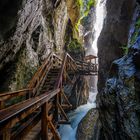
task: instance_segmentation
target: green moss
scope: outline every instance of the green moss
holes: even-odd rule
[[[139,37],[140,31],[140,18],[137,18],[136,22],[134,26],[135,26],[135,29],[131,37],[129,46],[131,46],[136,42],[138,35]],[[123,49],[124,53],[124,54],[128,54],[129,48],[127,45],[123,45],[119,48]]]
[[[72,41],[68,44],[67,51],[70,52],[74,53],[78,53],[82,51],[83,51],[83,47],[81,45],[77,40],[78,39],[75,39],[71,40]]]
[[[135,30],[131,38],[130,45],[133,45],[135,42],[139,34],[140,30],[140,18],[138,18],[136,23],[135,26]]]
[[[82,36],[79,36],[80,30],[79,32],[80,26],[81,24],[83,27],[83,19],[87,17],[88,17],[89,12],[92,6],[93,7],[94,7],[96,3],[96,0],[77,0],[77,4],[79,8],[79,17],[76,23],[74,24],[73,33],[74,38],[75,38],[81,43],[83,43],[83,39]]]
[[[77,39],[72,38],[69,42],[67,46],[66,45],[66,50],[72,57],[76,59],[83,60],[84,56],[84,50],[83,46],[79,43]]]
[[[78,21],[75,26],[76,30],[80,29],[79,28],[79,24],[80,25],[83,18],[87,16],[88,16],[89,12],[91,8],[91,7],[95,6],[96,2],[95,0],[77,0],[78,4],[80,8],[80,17]]]
[[[123,49],[123,51],[125,55],[128,54],[128,46],[127,45],[123,45],[119,48]]]
[[[36,71],[38,67],[39,66],[32,66],[31,61],[29,61],[30,58],[28,57],[26,48],[22,49],[19,53],[17,57],[16,64],[16,66],[14,74],[13,74],[14,76],[12,77],[10,87],[12,91],[13,91],[25,88],[29,82]]]

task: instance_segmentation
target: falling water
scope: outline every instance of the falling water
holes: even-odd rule
[[[61,125],[59,130],[61,137],[62,140],[76,140],[76,138],[75,138],[78,125],[81,120],[87,113],[91,108],[95,108],[96,106],[95,102],[96,98],[97,90],[97,76],[95,77],[90,78],[91,88],[90,90],[88,103],[79,107],[74,111],[73,111],[68,114],[69,120],[70,118],[71,125]],[[93,43],[91,47],[87,50],[86,55],[96,55],[97,57],[97,44],[98,38],[100,34],[102,29],[103,23],[106,13],[105,7],[106,1],[107,0],[99,0],[97,1],[96,10],[96,20],[94,26],[94,38],[95,36]]]
[[[98,51],[97,46],[97,42],[100,34],[103,27],[104,19],[106,16],[106,9],[105,4],[106,6],[106,0],[99,0],[97,1],[96,10],[96,20],[94,26],[94,31],[93,35],[94,33],[94,38],[92,46],[87,50],[86,55],[91,55],[89,54],[94,55],[98,56],[97,55]]]

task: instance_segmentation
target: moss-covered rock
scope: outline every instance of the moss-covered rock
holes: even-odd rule
[[[70,53],[74,58],[79,59],[83,59],[84,57],[84,49],[82,45],[75,39],[72,39],[68,45],[67,48],[68,53]]]
[[[38,59],[34,57],[33,56],[33,50],[30,50],[30,51],[25,48],[26,49],[22,50],[18,56],[16,64],[14,73],[11,79],[11,82],[9,86],[12,91],[21,89],[27,87],[27,85],[33,76],[37,69],[39,65],[38,63]]]
[[[77,42],[83,43],[84,41],[83,35],[84,33],[84,28],[82,24],[83,22],[82,20],[87,17],[89,12],[91,8],[91,7],[95,6],[95,0],[66,0],[67,5],[68,9],[68,13],[73,27],[73,37],[77,39],[79,41]]]

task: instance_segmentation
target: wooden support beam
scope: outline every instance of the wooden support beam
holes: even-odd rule
[[[54,136],[54,139],[57,140],[61,140],[61,139],[58,133],[51,120],[48,119],[49,127]]]
[[[0,110],[5,108],[5,106],[4,101],[0,101]]]
[[[72,107],[72,106],[65,94],[64,91],[60,93],[63,95],[63,96],[65,100],[68,104],[68,105]]]
[[[58,107],[59,99],[59,95],[58,93],[55,97],[55,109],[54,118],[57,123],[58,120],[59,112]]]
[[[10,140],[11,136],[11,134],[10,130],[8,130],[4,132],[3,135],[3,139],[1,140]]]
[[[48,119],[47,121],[48,113],[48,102],[47,102],[43,104],[41,111],[41,136],[42,140],[49,140],[48,133],[49,132],[48,129]]]
[[[67,109],[71,109],[72,108],[72,104],[71,106],[66,104],[63,104],[61,105],[64,110]]]
[[[31,129],[37,125],[37,123],[39,123],[41,117],[41,113],[39,112],[37,112],[33,117],[28,120],[26,121],[28,122],[26,122],[20,126],[20,128],[15,131],[12,135],[11,140],[21,140],[21,136],[23,138],[25,138],[25,137],[31,130]]]
[[[66,121],[70,121],[69,120],[66,114],[60,104],[58,102],[58,107],[60,110],[62,114],[66,120]]]
[[[4,131],[3,132],[2,140],[11,140],[11,131],[10,127],[11,129],[10,125],[11,127],[10,123],[8,124],[7,125]]]

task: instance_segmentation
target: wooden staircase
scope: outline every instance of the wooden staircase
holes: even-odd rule
[[[56,68],[58,69],[51,69],[48,74],[43,86],[41,89],[40,94],[44,93],[45,91],[49,91],[54,89],[54,86],[56,82],[56,80],[58,76],[60,69]]]
[[[80,61],[75,61],[70,55],[66,53],[63,59],[59,58],[56,54],[50,53],[43,64],[39,68],[31,80],[29,84],[26,89],[21,90],[13,92],[4,93],[0,94],[0,140],[33,140],[37,139],[48,140],[60,140],[59,134],[57,130],[60,124],[69,124],[69,120],[64,110],[73,108],[69,101],[64,92],[64,87],[67,82],[73,84],[76,79],[77,75],[97,75],[97,64],[93,64]],[[21,99],[13,103],[9,104],[12,100]]]

